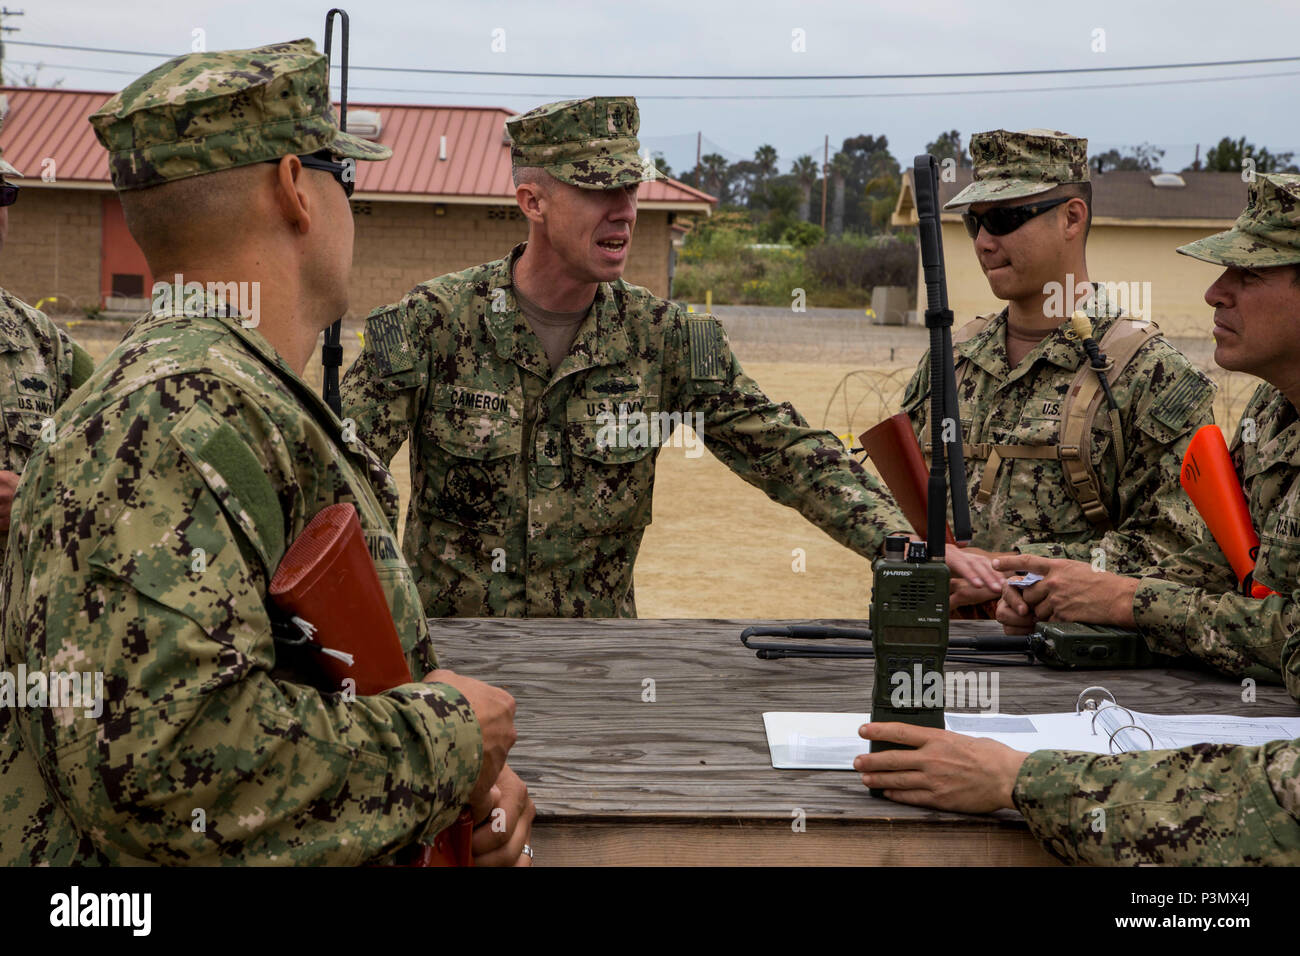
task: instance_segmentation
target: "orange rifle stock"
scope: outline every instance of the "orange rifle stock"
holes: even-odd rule
[[[1216,425],[1205,425],[1198,430],[1189,444],[1180,473],[1181,484],[1206,523],[1216,542],[1228,560],[1238,579],[1242,592],[1256,598],[1264,598],[1276,592],[1252,580],[1259,549],[1259,537],[1254,529],[1245,497],[1221,430]]]
[[[270,596],[280,608],[315,627],[310,639],[319,645],[321,669],[341,687],[346,679],[354,681],[356,695],[376,695],[413,680],[354,506],[349,503],[327,506],[314,517],[287,550],[270,584]],[[465,809],[456,822],[436,835],[432,844],[420,846],[407,864],[414,867],[471,866],[472,815]]]
[[[926,534],[929,473],[909,418],[905,413],[899,413],[884,420],[859,436],[859,442],[870,458],[916,534],[924,538]],[[957,544],[950,527],[945,527],[947,542],[952,545]]]

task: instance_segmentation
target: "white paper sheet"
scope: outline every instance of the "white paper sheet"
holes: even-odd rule
[[[1118,708],[1104,708],[1094,723],[1092,712],[1026,715],[946,713],[945,725],[954,732],[997,740],[1015,749],[1028,752],[1040,749],[1076,750],[1102,754],[1111,752],[1110,735],[1130,721],[1148,730],[1156,746],[1148,746],[1145,734],[1123,729],[1117,738],[1116,749],[1171,749],[1204,742],[1255,745],[1274,740],[1300,738],[1300,718],[1248,718],[1214,715],[1167,716],[1142,714]],[[869,743],[856,735],[859,727],[870,720],[869,713],[765,712],[763,718],[773,768],[851,770],[854,757],[869,750]]]

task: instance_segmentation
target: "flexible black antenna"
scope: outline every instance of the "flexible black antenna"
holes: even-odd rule
[[[323,399],[337,416],[342,416],[339,374],[343,357],[341,342],[341,332],[342,318],[340,317],[326,330],[322,353],[323,377]],[[333,21],[336,14],[341,18],[341,91],[339,127],[341,131],[346,131],[348,100],[347,86],[348,80],[349,20],[347,12],[340,8],[331,8],[326,15],[324,44],[327,61],[327,97],[329,93],[329,75],[328,62],[332,48]]]
[[[921,154],[914,158],[914,190],[918,219],[918,236],[927,296],[925,318],[930,334],[931,439],[932,455],[927,504],[927,549],[929,557],[942,559],[946,552],[945,520],[950,487],[951,493],[954,538],[964,544],[972,538],[952,345],[953,313],[948,306],[939,215],[938,163],[931,154]],[[952,422],[955,440],[947,444],[943,440],[944,422]]]

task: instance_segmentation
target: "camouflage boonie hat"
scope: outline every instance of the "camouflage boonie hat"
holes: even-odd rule
[[[24,179],[23,174],[3,158],[3,151],[0,149],[0,176],[16,176]],[[3,109],[0,109],[0,131],[3,130],[4,123],[8,110],[7,98],[0,94],[0,100],[4,101]]]
[[[507,121],[506,126],[511,139],[511,154],[513,167],[540,167],[562,182],[588,189],[607,189],[663,178],[650,159],[638,155],[639,112],[634,97],[591,97],[586,99],[563,101],[542,106]]]
[[[1053,130],[1034,129],[1020,132],[997,130],[973,135],[970,144],[974,181],[945,204],[944,208],[949,209],[981,202],[999,201],[1030,196],[1045,192],[1061,184],[1090,181],[1086,139]]]
[[[391,149],[340,131],[330,100],[327,61],[308,38],[250,49],[193,53],[172,59],[139,78],[109,100],[90,119],[101,142],[109,151],[112,180],[118,190],[136,189],[274,159],[290,154],[306,155],[326,148],[337,156],[363,160],[387,159]]]
[[[1253,268],[1300,264],[1300,174],[1257,174],[1255,180],[1249,184],[1247,206],[1230,229],[1179,247],[1176,252],[1220,265]]]

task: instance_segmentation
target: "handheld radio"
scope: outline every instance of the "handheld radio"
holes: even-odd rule
[[[945,563],[947,503],[951,486],[954,537],[960,544],[970,541],[971,533],[952,349],[953,312],[948,308],[938,204],[938,164],[931,154],[923,154],[914,159],[914,188],[918,218],[918,235],[927,294],[926,324],[930,331],[930,426],[932,454],[927,496],[927,543],[910,542],[904,537],[891,537],[886,544],[886,554],[873,564],[872,635],[875,656],[871,721],[895,721],[944,728],[944,662],[949,640],[949,572]],[[872,740],[871,752],[898,748],[902,745]]]

